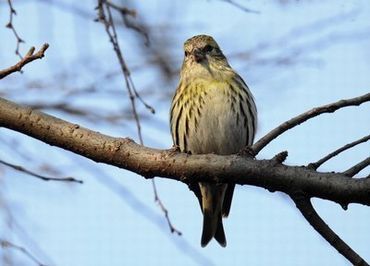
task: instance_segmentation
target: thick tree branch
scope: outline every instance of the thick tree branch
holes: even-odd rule
[[[27,54],[26,54],[24,58],[23,58],[16,64],[6,69],[2,70],[0,70],[0,79],[2,79],[7,76],[14,72],[21,71],[24,66],[29,63],[37,59],[40,59],[44,57],[44,54],[47,49],[48,49],[49,46],[46,42],[40,49],[38,52],[34,53],[35,49],[34,47],[31,47]]]
[[[346,258],[354,265],[363,266],[368,265],[365,261],[332,230],[321,218],[315,210],[309,198],[302,193],[293,193],[291,197],[299,210],[305,218],[317,232],[337,250],[341,254]]]
[[[324,113],[332,113],[344,107],[353,106],[357,106],[365,102],[370,101],[370,93],[366,94],[358,97],[342,100],[329,104],[314,108],[291,119],[283,123],[271,131],[266,135],[259,140],[252,146],[252,151],[253,149],[255,156],[268,144],[273,140],[286,131],[312,118]]]
[[[288,166],[280,164],[276,164],[276,160],[254,160],[248,157],[235,155],[223,156],[210,154],[204,155],[189,155],[168,150],[151,149],[137,144],[130,139],[114,138],[67,122],[49,115],[16,104],[0,98],[0,126],[17,131],[47,143],[73,152],[96,161],[116,166],[139,174],[149,178],[156,176],[177,180],[187,183],[191,181],[224,182],[231,182],[242,185],[247,184],[265,188],[274,191],[280,191],[290,194],[294,189],[301,190],[311,197],[316,197],[333,201],[343,205],[350,203],[358,203],[370,206],[370,179],[362,178],[353,179],[339,173],[322,173],[303,167]]]
[[[350,168],[344,172],[342,173],[345,175],[349,177],[352,177],[368,166],[370,165],[370,157],[367,157],[367,158]]]
[[[316,162],[312,163],[309,164],[308,167],[316,170],[318,168],[324,163],[332,158],[336,156],[342,152],[355,146],[362,143],[366,142],[370,139],[370,135],[368,135],[364,137],[353,142],[347,144],[332,152],[326,156]]]

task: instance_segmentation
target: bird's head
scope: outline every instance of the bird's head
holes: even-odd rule
[[[205,35],[196,35],[184,42],[184,59],[182,69],[182,74],[190,75],[203,76],[209,74],[213,75],[215,71],[221,71],[226,68],[230,68],[226,59],[217,43],[211,36]]]

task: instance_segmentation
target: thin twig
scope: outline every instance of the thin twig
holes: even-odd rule
[[[175,233],[180,236],[182,235],[182,232],[175,228],[172,223],[169,217],[169,213],[167,209],[160,198],[158,194],[156,184],[154,179],[151,179],[152,183],[152,186],[154,194],[154,200],[159,206],[161,210],[164,214],[165,218],[170,229],[171,233]]]
[[[367,158],[355,165],[347,170],[343,172],[343,174],[349,177],[352,177],[368,166],[370,165],[370,157],[367,157]]]
[[[136,89],[135,85],[132,79],[131,73],[125,61],[120,48],[118,40],[115,26],[110,8],[107,5],[107,10],[109,21],[108,20],[110,27],[111,25],[113,36],[114,42],[113,46],[115,44],[117,49],[115,49],[117,56],[119,59],[122,69],[124,76],[125,74],[126,84],[128,86],[130,86],[131,93],[130,96],[135,96],[150,112],[154,114],[155,113],[155,109],[151,106],[145,102]],[[132,95],[132,91],[133,93],[135,95]],[[126,18],[126,16],[123,17]]]
[[[0,246],[5,249],[6,248],[12,248],[17,250],[21,252],[22,253],[36,264],[36,265],[41,266],[45,266],[47,265],[42,263],[33,255],[25,248],[21,246],[16,245],[6,240],[2,239],[0,239]]]
[[[120,182],[119,182],[108,174],[100,167],[96,167],[93,171],[97,181],[101,184],[107,188],[113,193],[119,196],[131,209],[139,214],[142,218],[147,220],[153,225],[158,227],[158,230],[171,240],[176,248],[187,257],[195,262],[195,264],[202,265],[214,265],[214,263],[208,259],[205,255],[196,248],[189,244],[185,238],[182,238],[179,242],[179,239],[171,237],[168,233],[168,229],[162,226],[162,220],[157,218],[162,218],[162,213],[159,214],[140,200],[140,196],[131,191]],[[91,171],[91,165],[83,160],[78,165],[82,170]]]
[[[128,90],[129,96],[131,103],[131,108],[136,122],[139,140],[143,146],[143,139],[141,129],[140,119],[136,109],[136,105],[134,91],[134,85],[131,78],[130,79],[131,74],[129,69],[125,61],[119,45],[117,34],[110,7],[106,3],[106,1],[101,1],[106,4],[106,9],[108,16],[108,21],[106,21],[106,17],[104,14],[104,19],[107,23],[104,25],[108,26],[106,29],[112,43],[121,67],[122,72],[125,78],[126,86]],[[102,10],[104,13],[104,6],[102,6]]]
[[[341,254],[354,265],[359,265],[364,266],[369,264],[362,258],[349,246],[345,242],[326,224],[315,210],[309,198],[302,193],[294,193],[290,195],[292,199],[301,213],[314,229]]]
[[[118,11],[123,15],[129,15],[135,17],[136,17],[137,13],[136,14],[136,10],[130,9],[126,7],[123,7],[119,6],[116,4],[108,0],[107,2],[106,0],[106,5],[107,5]]]
[[[37,257],[41,257],[43,261],[47,261],[47,265],[57,265],[48,255],[43,248],[39,246],[39,241],[31,236],[30,235],[28,230],[22,225],[19,222],[15,216],[14,210],[8,204],[4,206],[2,206],[4,211],[5,211],[7,218],[9,221],[9,226],[8,224],[9,229],[11,229],[13,234],[17,237],[18,241],[22,242],[26,246],[28,250],[32,250],[39,255]]]
[[[157,189],[154,182],[153,183],[153,187],[155,202],[157,203],[164,214],[171,232],[171,233],[175,233],[180,236],[182,235],[182,232],[175,228],[171,222],[169,217],[167,208],[164,205],[160,199],[158,195]],[[152,180],[154,180],[153,178]]]
[[[72,177],[59,178],[44,176],[31,171],[21,166],[12,164],[4,161],[0,159],[0,163],[11,168],[24,173],[35,177],[40,179],[44,181],[57,181],[70,182],[74,182],[82,184],[84,182],[81,180],[79,180]]]
[[[260,11],[251,9],[244,6],[232,0],[220,0],[222,1],[230,4],[240,9],[245,12],[249,13],[260,14]]]
[[[115,28],[112,16],[110,9],[110,6],[105,3],[107,1],[99,0],[97,8],[98,10],[98,20],[104,24],[106,32],[109,38],[120,64],[122,72],[124,76],[125,80],[126,88],[128,92],[132,110],[136,124],[139,139],[140,143],[144,143],[142,138],[140,120],[136,108],[135,96],[133,92],[132,85],[129,78],[130,72],[125,61],[120,48]],[[106,14],[106,13],[108,14],[108,19]]]
[[[118,40],[116,30],[111,11],[110,7],[107,3],[107,1],[99,0],[97,10],[98,8],[98,20],[102,22],[108,35],[118,59],[121,67],[121,69],[125,78],[126,85],[132,105],[132,107],[137,124],[140,124],[138,115],[137,114],[135,104],[135,99],[138,99],[151,113],[155,113],[155,109],[144,101],[136,89],[132,79],[130,71],[124,59]],[[138,125],[138,129],[141,135],[141,131]],[[109,15],[107,19],[106,13]]]
[[[131,85],[132,83],[132,88],[136,98],[153,114],[155,113],[155,109],[144,101],[143,99],[136,89],[136,88],[132,79],[131,75],[128,76],[128,77],[130,81]]]
[[[155,112],[154,108],[147,104],[140,96],[136,89],[133,81],[128,67],[125,61],[122,53],[120,48],[114,23],[111,11],[111,5],[108,4],[108,1],[98,0],[98,20],[104,24],[106,32],[109,38],[120,64],[123,75],[124,75],[126,86],[129,96],[131,104],[131,108],[135,119],[139,140],[141,145],[143,145],[143,136],[142,138],[140,119],[136,109],[136,104],[135,100],[137,99],[149,110],[153,113]],[[181,235],[181,232],[176,229],[172,224],[169,217],[168,212],[158,195],[158,194],[154,178],[152,181],[155,202],[157,202],[165,216],[171,232]]]
[[[137,32],[143,36],[145,41],[144,43],[148,48],[150,45],[150,40],[148,30],[146,26],[142,24],[137,23],[136,20],[134,21],[130,19],[127,15],[122,15],[123,22],[126,27],[133,30]]]
[[[116,122],[126,120],[131,120],[132,118],[131,114],[124,109],[112,112],[103,111],[96,108],[93,110],[87,110],[85,108],[78,106],[73,106],[65,102],[59,103],[60,102],[54,103],[45,103],[41,102],[37,103],[27,103],[26,101],[25,105],[29,106],[30,108],[38,110],[43,109],[60,111],[70,115],[79,116],[83,117],[90,121],[94,122],[99,121],[103,121]]]
[[[353,106],[357,106],[365,102],[370,101],[370,93],[366,94],[358,97],[342,100],[329,104],[314,108],[291,119],[283,123],[271,131],[255,143],[251,148],[254,152],[255,156],[268,144],[277,137],[288,130],[312,118],[324,113],[332,113],[344,107]]]
[[[29,51],[27,53],[24,58],[23,58],[16,64],[10,67],[3,70],[0,70],[0,79],[2,79],[12,73],[19,71],[27,64],[37,59],[40,59],[44,57],[44,54],[47,49],[48,49],[49,46],[46,42],[40,49],[38,52],[34,53],[35,51],[35,47],[31,47]]]
[[[9,21],[6,25],[7,28],[11,29],[15,37],[17,42],[16,47],[15,54],[18,55],[22,60],[22,56],[19,51],[21,42],[22,43],[24,43],[24,40],[21,38],[20,37],[13,25],[13,16],[18,14],[16,12],[16,11],[13,7],[11,0],[8,0],[9,11],[10,13],[9,17]]]
[[[341,153],[342,152],[355,146],[362,143],[366,142],[370,139],[370,135],[368,135],[364,137],[353,142],[347,144],[343,146],[329,154],[324,157],[316,162],[308,164],[307,168],[308,167],[315,170],[321,166],[322,164]]]
[[[122,7],[108,0],[107,2],[106,0],[106,4],[114,9],[120,13],[122,17],[123,21],[124,24],[127,28],[132,29],[140,34],[144,37],[146,46],[149,46],[150,42],[148,31],[146,27],[137,23],[133,22],[129,19],[129,16],[135,18],[137,14],[136,10],[130,9],[126,7]]]

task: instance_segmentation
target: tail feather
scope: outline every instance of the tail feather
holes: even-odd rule
[[[222,217],[220,213],[218,220],[217,228],[215,233],[214,237],[217,241],[222,247],[226,247],[227,244],[224,230],[222,222]]]
[[[224,231],[222,223],[222,206],[226,188],[227,186],[223,184],[221,185],[217,185],[205,183],[199,183],[202,199],[203,223],[203,228],[201,240],[201,246],[204,247],[209,243],[212,238],[214,238],[219,242],[221,246],[226,246],[226,240]]]
[[[201,240],[201,246],[204,247],[206,246],[215,235],[217,228],[218,222],[217,224],[217,219],[215,219],[214,214],[210,212],[206,211],[203,214],[203,228]]]
[[[235,184],[228,184],[225,194],[222,207],[222,216],[227,218],[230,212],[233,195],[235,187]]]

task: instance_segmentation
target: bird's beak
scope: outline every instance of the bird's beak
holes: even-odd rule
[[[199,49],[195,49],[193,52],[193,55],[195,62],[199,63],[206,58],[205,57],[205,56],[203,52]]]

